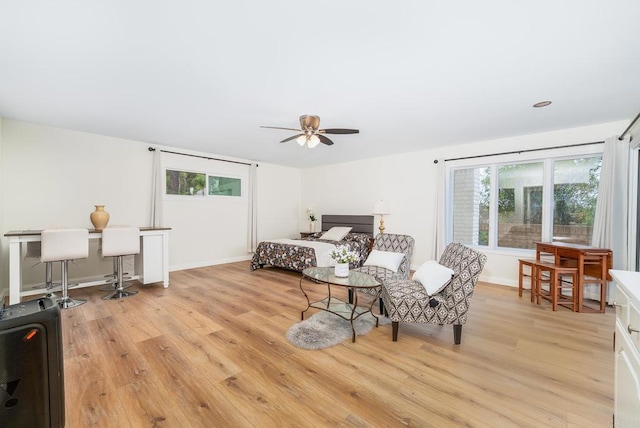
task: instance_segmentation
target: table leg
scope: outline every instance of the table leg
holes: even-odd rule
[[[21,297],[22,273],[21,268],[21,243],[18,237],[10,237],[9,240],[9,305],[20,303]]]
[[[304,290],[302,286],[302,283],[304,279],[304,276],[300,278],[299,286],[301,290],[307,301],[308,306],[307,307],[305,310],[301,311],[301,320],[304,320],[304,314],[310,307],[310,300],[307,294]]]
[[[350,322],[352,331],[352,342],[353,344],[356,340],[356,334],[355,329],[353,323],[355,310],[357,306],[358,295],[357,291],[353,290],[354,289],[350,289],[348,290],[352,291],[353,299],[352,310],[350,318]]]

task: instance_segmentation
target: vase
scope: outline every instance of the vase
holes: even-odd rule
[[[90,219],[96,231],[101,231],[105,228],[108,223],[109,219],[109,213],[104,210],[104,205],[95,205],[95,209],[90,215]]]
[[[310,221],[309,226],[309,230],[311,233],[315,232],[315,223],[314,221]]]
[[[349,263],[337,263],[334,268],[334,276],[337,277],[348,277],[349,275]]]

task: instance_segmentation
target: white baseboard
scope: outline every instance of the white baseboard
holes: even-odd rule
[[[178,265],[174,265],[169,267],[170,272],[197,268],[217,265],[236,262],[242,261],[251,260],[253,256],[249,253],[248,255],[209,261],[205,261],[193,263]]]
[[[500,285],[512,287],[518,287],[518,278],[506,278],[491,276],[483,276],[481,273],[479,280],[480,281],[489,283],[497,285]]]

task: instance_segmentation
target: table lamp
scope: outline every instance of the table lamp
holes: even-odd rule
[[[380,215],[380,221],[379,230],[381,234],[384,233],[385,228],[384,225],[384,216],[385,214],[389,214],[389,212],[382,199],[381,199],[377,201],[372,210],[374,215]]]

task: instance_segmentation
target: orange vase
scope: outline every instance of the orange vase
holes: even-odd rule
[[[104,210],[104,205],[95,205],[95,210],[90,215],[90,219],[96,231],[101,231],[105,228],[108,223],[109,219],[109,213]]]

